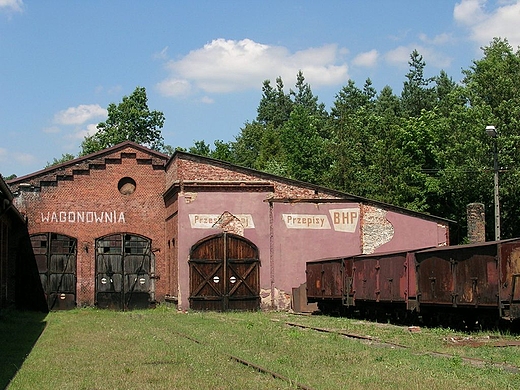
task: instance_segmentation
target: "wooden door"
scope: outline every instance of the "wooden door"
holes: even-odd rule
[[[31,242],[37,265],[42,285],[46,298],[49,310],[56,310],[71,309],[76,307],[76,272],[77,250],[77,240],[71,237],[54,233],[44,233],[31,235]]]
[[[214,310],[218,311],[235,310],[257,310],[260,306],[259,270],[260,262],[257,247],[244,237],[228,233],[222,233],[205,238],[194,245],[191,250],[189,263],[190,267],[190,308],[197,310]]]
[[[106,308],[120,310],[125,310],[150,307],[154,300],[154,283],[151,277],[153,270],[153,258],[151,250],[151,240],[140,236],[128,234],[114,234],[96,240],[96,305],[101,308]]]

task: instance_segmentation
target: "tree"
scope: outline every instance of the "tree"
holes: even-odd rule
[[[236,137],[234,142],[232,142],[231,147],[235,160],[236,164],[250,168],[259,169],[257,163],[262,144],[262,140],[266,127],[257,121],[252,122],[246,122],[244,126]]]
[[[302,70],[297,73],[296,90],[284,93],[284,84],[280,76],[276,80],[276,88],[272,87],[269,80],[264,81],[262,89],[262,97],[257,110],[257,117],[255,121],[246,124],[227,151],[221,147],[220,155],[227,155],[231,162],[244,166],[277,174],[282,174],[301,179],[312,170],[320,171],[322,167],[314,166],[317,161],[311,161],[309,150],[309,142],[316,141],[313,136],[318,136],[318,140],[324,136],[323,132],[328,114],[323,103],[318,103],[318,97],[313,94],[310,85],[306,83]],[[321,142],[317,142],[313,146],[318,149],[314,153],[320,153]],[[308,139],[302,138],[302,134],[309,135]],[[310,181],[316,182],[317,177],[313,177]],[[309,158],[304,157],[305,153]],[[297,109],[298,113],[294,114]]]
[[[225,142],[221,140],[215,140],[214,143],[215,149],[211,152],[210,157],[212,158],[233,163],[235,163],[234,157],[232,149],[231,143]]]
[[[309,113],[305,106],[299,105],[294,108],[289,119],[282,128],[280,134],[280,139],[282,147],[284,151],[284,157],[290,176],[295,179],[312,183],[319,183],[326,168],[328,168],[327,164],[328,156],[324,149],[324,140],[320,135],[320,128],[322,125],[319,118]]]
[[[276,128],[280,127],[284,123],[288,120],[293,107],[293,103],[289,94],[284,93],[284,84],[282,79],[279,76],[276,80],[276,90],[271,87],[269,79],[264,81],[262,90],[263,94],[257,110],[258,113],[257,120],[264,125],[271,125]]]
[[[287,171],[285,160],[285,152],[282,146],[280,134],[280,129],[269,125],[264,128],[260,142],[260,148],[258,152],[258,156],[255,164],[255,168],[264,171],[275,174],[275,172],[284,172],[285,177],[289,175]]]
[[[328,153],[332,159],[326,181],[329,186],[361,196],[365,196],[372,192],[370,188],[372,181],[365,177],[367,173],[368,159],[370,155],[371,142],[368,140],[367,121],[371,99],[360,89],[356,86],[354,80],[349,80],[336,96],[327,126],[331,141],[328,145]]]
[[[194,154],[202,156],[209,157],[211,152],[210,145],[208,144],[203,140],[199,141],[195,141],[194,146],[190,147],[187,152]]]
[[[404,111],[411,116],[419,116],[422,110],[429,110],[433,108],[434,98],[434,91],[430,85],[433,79],[424,77],[424,71],[426,64],[422,57],[416,49],[411,53],[409,63],[410,69],[406,76],[407,80],[404,83],[401,98]]]
[[[300,70],[297,75],[297,80],[295,86],[297,91],[290,90],[290,94],[293,98],[294,106],[302,106],[312,115],[316,117],[326,118],[328,114],[325,109],[325,105],[322,103],[318,103],[318,96],[314,95],[310,86],[306,81],[302,71]]]
[[[500,134],[497,139],[499,152],[501,216],[502,220],[502,238],[510,238],[520,235],[520,192],[517,185],[520,179],[520,49],[514,50],[506,39],[495,38],[488,46],[482,48],[484,55],[482,59],[474,61],[470,69],[463,71],[465,77],[464,82],[468,105],[479,114],[476,125],[480,136],[484,138],[486,148],[483,156],[487,162],[487,182],[492,184],[492,178],[493,144],[491,139],[484,134],[484,128],[488,125],[494,125]],[[487,205],[491,206],[487,215],[493,215],[492,187],[488,185]],[[493,226],[492,221],[489,226]]]
[[[108,107],[108,119],[104,122],[100,122],[97,126],[98,131],[94,135],[86,137],[82,143],[82,150],[80,155],[84,155],[113,146],[124,141],[132,141],[159,151],[164,150],[164,144],[161,132],[165,120],[163,112],[157,111],[150,111],[148,107],[146,91],[144,87],[137,87],[130,96],[124,96],[120,104],[111,103]]]
[[[375,101],[375,110],[379,115],[386,116],[391,116],[395,117],[399,116],[400,112],[400,101],[398,96],[394,95],[391,87],[385,85],[377,97]]]

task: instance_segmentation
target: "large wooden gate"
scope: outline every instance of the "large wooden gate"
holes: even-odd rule
[[[154,300],[154,281],[152,277],[154,268],[153,257],[151,250],[151,239],[135,235],[122,233],[110,235],[96,240],[96,305],[101,308],[106,308],[120,310],[125,310],[150,307]]]
[[[260,304],[259,271],[260,261],[257,247],[248,240],[243,237],[228,233],[222,233],[205,238],[194,245],[191,249],[189,262],[190,268],[190,308],[197,310],[214,310],[218,311],[235,310],[255,310],[259,308]]]
[[[43,233],[31,235],[31,242],[37,265],[42,285],[46,298],[49,310],[73,309],[76,305],[76,276],[77,242],[76,238],[54,233]]]

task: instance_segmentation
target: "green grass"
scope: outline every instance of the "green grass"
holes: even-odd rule
[[[45,317],[32,313],[7,312],[0,319],[1,353],[0,388],[11,380],[9,389],[278,389],[295,388],[298,383],[316,389],[520,389],[520,374],[512,374],[490,363],[505,363],[520,367],[520,347],[464,346],[452,344],[448,340],[468,336],[448,329],[423,329],[418,333],[410,333],[406,328],[342,318],[319,316],[297,316],[285,313],[251,313],[177,312],[174,307],[163,305],[154,310],[121,312],[86,309],[50,313]],[[371,336],[379,340],[406,345],[406,349],[392,348],[373,342],[354,340],[339,335],[288,326],[287,322]],[[278,379],[232,360],[230,354],[287,377],[289,381]],[[487,363],[480,367],[465,363],[464,357],[485,359]],[[503,340],[517,340],[516,336],[492,334]],[[448,358],[431,356],[432,351],[448,354]],[[473,338],[483,339],[490,334],[471,334]]]

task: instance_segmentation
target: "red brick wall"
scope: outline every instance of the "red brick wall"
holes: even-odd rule
[[[274,187],[274,198],[288,198],[325,199],[338,198],[333,191],[323,191],[322,187],[318,192],[318,187],[305,183],[297,183],[291,180],[287,180],[263,173],[245,169],[238,168],[222,162],[209,159],[202,161],[198,161],[190,155],[178,154],[176,159],[168,166],[166,187],[168,188],[176,182],[182,183],[186,181],[215,182],[260,182],[271,183]]]
[[[165,210],[163,197],[165,178],[165,171],[158,168],[158,164],[145,152],[130,147],[112,154],[100,156],[94,160],[85,161],[78,165],[69,166],[59,171],[51,171],[31,177],[28,182],[37,190],[21,190],[19,196],[15,198],[17,208],[27,215],[30,234],[46,232],[53,232],[74,237],[78,239],[77,270],[77,302],[79,306],[94,304],[95,272],[95,239],[114,233],[129,233],[142,235],[151,239],[155,258],[156,275],[160,278],[156,281],[156,299],[161,300],[167,292],[168,277],[164,259],[167,250],[164,225]],[[79,222],[76,214],[89,212],[104,213],[115,213],[117,222]],[[136,183],[135,192],[130,195],[122,195],[118,189],[118,181],[124,177],[131,177]],[[20,182],[16,182],[15,190],[20,188]],[[60,174],[65,180],[56,180]],[[45,185],[45,181],[55,184]],[[49,216],[49,221],[44,220]]]

